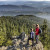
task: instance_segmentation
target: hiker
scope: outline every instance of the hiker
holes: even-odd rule
[[[32,46],[34,43],[34,32],[32,27],[30,34],[30,37],[28,39],[28,43],[26,44],[29,44],[29,40],[32,40]]]
[[[39,24],[35,24],[37,25],[33,24],[34,25],[36,26],[35,32],[35,36],[36,42],[38,45],[39,37],[39,36],[42,32],[42,30],[39,26]]]
[[[39,37],[39,24],[36,24],[35,35],[36,43],[38,43]]]

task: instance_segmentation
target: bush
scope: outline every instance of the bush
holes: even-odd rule
[[[12,45],[12,40],[8,40],[6,43],[6,46],[8,46]]]
[[[0,36],[0,46],[4,45],[3,44],[6,40],[4,36]]]

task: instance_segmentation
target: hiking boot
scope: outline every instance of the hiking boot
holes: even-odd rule
[[[38,44],[38,40],[36,40],[36,44]]]

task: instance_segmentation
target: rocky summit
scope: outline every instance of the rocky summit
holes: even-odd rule
[[[22,42],[21,38],[13,37],[13,41],[12,39],[13,45],[11,46],[4,47],[4,46],[0,48],[0,50],[43,50],[43,46],[41,42],[39,41],[37,45],[34,40],[34,44],[33,47],[30,39],[29,44],[28,46],[27,43],[28,37],[27,34]]]

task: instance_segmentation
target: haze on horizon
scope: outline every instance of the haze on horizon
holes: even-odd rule
[[[50,1],[50,0],[0,0],[1,1]]]

